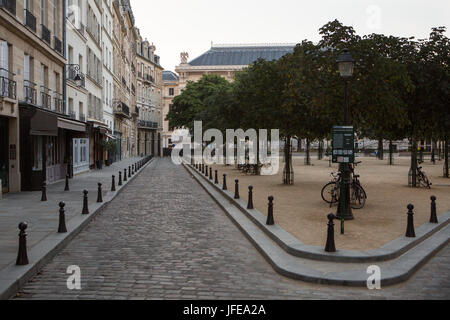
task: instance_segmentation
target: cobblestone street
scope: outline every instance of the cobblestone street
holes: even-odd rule
[[[363,289],[314,285],[286,278],[276,273],[273,269],[216,204],[182,167],[173,165],[170,159],[158,159],[144,170],[112,203],[32,280],[25,287],[16,297],[20,299],[324,299],[363,299],[367,298],[388,299],[450,299],[450,250],[448,246],[427,264],[407,283],[374,291]],[[67,277],[66,268],[77,264],[81,269],[81,280],[82,290],[68,290],[66,284]]]

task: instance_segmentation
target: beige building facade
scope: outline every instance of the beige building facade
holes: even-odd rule
[[[168,113],[172,105],[175,96],[179,95],[179,78],[177,74],[171,71],[163,71],[163,130],[162,134],[163,146],[163,152],[164,156],[168,156],[173,143],[174,143],[173,132],[174,134],[174,129],[166,119]]]
[[[142,38],[138,29],[135,29],[138,35],[137,48],[137,106],[139,110],[138,129],[138,155],[152,155],[157,156],[161,155],[161,141],[163,106],[163,83],[162,78],[163,68],[160,64],[160,60],[159,56],[155,54],[156,47],[147,40]]]

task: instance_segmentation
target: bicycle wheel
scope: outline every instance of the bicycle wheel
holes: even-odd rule
[[[430,189],[431,187],[431,185],[427,176],[422,173],[421,174],[419,180],[420,181],[420,185],[426,188]]]
[[[367,198],[366,194],[364,190],[361,186],[357,185],[352,185],[351,187],[350,202],[352,209],[361,209],[365,206],[366,198]]]
[[[321,194],[322,198],[326,203],[331,204],[336,203],[338,202],[339,194],[339,189],[337,183],[333,182],[331,182],[329,183],[323,187]],[[337,196],[333,197],[334,193]]]

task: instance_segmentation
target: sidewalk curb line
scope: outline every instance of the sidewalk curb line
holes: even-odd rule
[[[75,229],[65,234],[61,235],[55,232],[48,235],[43,241],[49,242],[53,240],[52,248],[38,258],[36,261],[25,266],[17,266],[13,263],[4,268],[2,272],[7,271],[11,271],[12,274],[17,274],[16,279],[4,279],[0,273],[0,300],[5,300],[13,298],[15,294],[19,292],[22,287],[33,277],[38,274],[40,270],[62,250],[94,219],[124,190],[127,185],[131,182],[145,169],[154,162],[155,158],[154,157],[137,172],[131,177],[115,192],[112,195],[110,190],[105,200],[101,205],[88,215],[85,218]],[[38,244],[28,251],[28,255],[31,256],[35,251],[39,251],[39,244]],[[64,238],[58,242],[57,237],[63,236]]]

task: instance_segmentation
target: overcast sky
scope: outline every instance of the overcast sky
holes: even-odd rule
[[[414,36],[418,38],[426,38],[434,26],[450,26],[450,0],[312,0],[306,1],[298,0],[160,0],[131,0],[133,11],[142,36],[155,44],[162,65],[165,69],[174,71],[176,65],[180,64],[180,52],[187,51],[192,59],[200,55],[211,47],[211,42],[219,44],[260,43],[297,43],[305,39],[316,42],[321,39],[317,30],[329,21],[336,19],[347,25],[352,25],[359,35],[374,33],[401,36]]]

